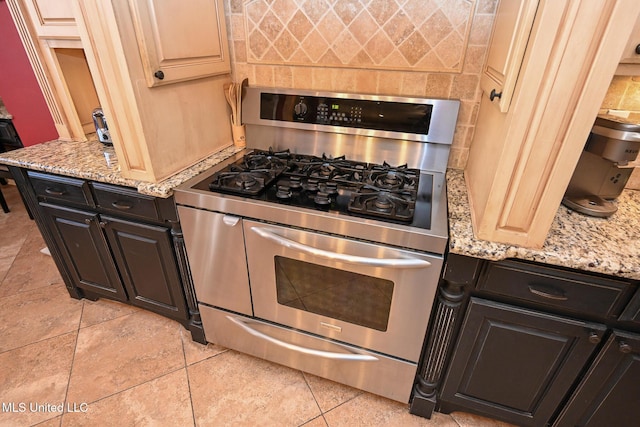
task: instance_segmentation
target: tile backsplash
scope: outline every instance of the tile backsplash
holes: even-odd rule
[[[393,95],[461,99],[461,108],[449,162],[450,167],[464,169],[475,126],[480,97],[479,81],[498,0],[225,0],[234,79],[240,80],[246,77],[252,85],[304,89],[369,93]]]

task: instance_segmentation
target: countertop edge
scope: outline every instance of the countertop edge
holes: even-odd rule
[[[543,247],[539,249],[528,248],[477,239],[473,232],[467,191],[462,170],[451,169],[447,170],[447,184],[449,215],[449,252],[494,261],[509,259],[520,259],[640,281],[640,192],[633,190],[624,190],[619,199],[619,208],[617,213],[609,219],[589,217],[572,211],[561,205]]]
[[[157,182],[150,182],[126,178],[121,175],[120,170],[114,149],[110,146],[106,146],[97,141],[86,141],[80,142],[74,141],[54,140],[12,151],[0,153],[0,164],[48,173],[134,188],[141,194],[163,198],[171,197],[175,188],[195,176],[226,159],[244,148],[235,146],[231,144],[164,180]]]

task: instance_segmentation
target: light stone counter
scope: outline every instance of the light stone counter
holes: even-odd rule
[[[56,140],[0,154],[0,163],[23,168],[96,181],[135,188],[142,194],[163,198],[170,197],[173,193],[173,189],[184,182],[243,149],[235,146],[231,146],[176,174],[165,180],[155,183],[130,179],[122,177],[113,147],[104,145],[97,141],[77,142]]]
[[[497,243],[476,239],[473,234],[471,219],[466,187],[462,171],[450,169],[447,173],[447,183],[450,239],[449,248],[452,253],[492,260],[515,258],[640,280],[640,191],[625,190],[618,199],[618,211],[609,218],[594,218],[572,211],[561,205],[558,210],[547,238],[541,249],[530,249],[517,246]]]

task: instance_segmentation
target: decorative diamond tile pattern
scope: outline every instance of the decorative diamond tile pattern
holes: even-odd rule
[[[244,3],[245,33],[247,62],[251,64],[280,64],[284,62],[290,65],[336,67],[355,67],[385,70],[405,70],[429,72],[460,72],[462,68],[476,0],[251,0]]]

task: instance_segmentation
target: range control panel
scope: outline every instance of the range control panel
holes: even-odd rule
[[[369,129],[420,134],[428,135],[432,116],[433,104],[424,104],[382,101],[363,99],[337,98],[301,95],[279,94],[262,92],[260,102],[260,119],[305,123]]]

